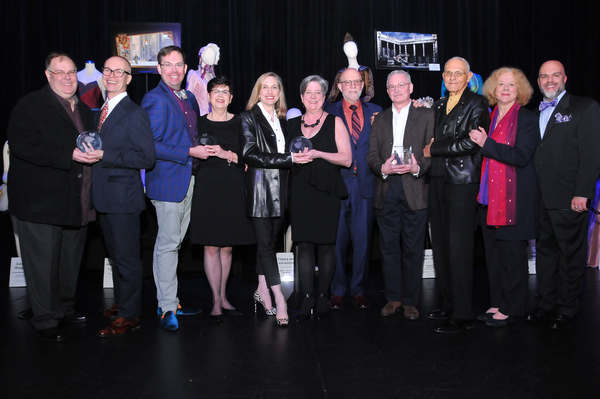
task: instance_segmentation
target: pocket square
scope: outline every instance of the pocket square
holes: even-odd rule
[[[563,123],[568,122],[572,119],[572,115],[571,114],[567,115],[563,115],[560,113],[556,113],[555,115],[555,119],[557,123]]]

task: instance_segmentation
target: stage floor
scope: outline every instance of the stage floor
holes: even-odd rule
[[[572,329],[558,332],[524,323],[502,329],[487,328],[480,323],[470,332],[454,336],[437,335],[433,332],[436,322],[424,319],[409,322],[400,316],[382,320],[379,311],[384,302],[380,269],[374,264],[369,278],[368,293],[372,305],[365,311],[354,310],[350,305],[319,320],[292,320],[288,329],[278,329],[273,320],[251,314],[251,295],[255,285],[251,271],[237,272],[231,279],[229,289],[231,301],[248,314],[244,317],[228,318],[219,324],[204,316],[182,318],[180,332],[168,333],[160,329],[155,311],[154,286],[151,277],[144,280],[144,317],[141,331],[105,341],[96,337],[97,330],[107,324],[100,311],[111,302],[112,290],[102,290],[102,274],[97,270],[84,270],[81,275],[79,309],[88,315],[88,323],[82,327],[68,327],[68,341],[60,344],[40,343],[28,322],[17,319],[17,313],[27,306],[24,288],[7,288],[9,247],[3,239],[0,304],[4,310],[0,325],[1,336],[0,379],[4,398],[296,398],[596,398],[600,391],[600,316],[600,277],[596,269],[587,270],[581,315]],[[180,298],[184,305],[201,307],[209,311],[210,297],[207,281],[201,272],[181,273]],[[476,267],[474,299],[476,310],[485,310],[487,291],[485,267]],[[432,309],[435,279],[423,280],[422,312]],[[530,289],[534,289],[536,276],[530,276]]]

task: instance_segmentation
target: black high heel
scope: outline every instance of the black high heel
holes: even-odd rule
[[[301,316],[302,315],[308,319],[312,317],[313,317],[314,314],[315,300],[311,293],[305,293],[303,297],[300,309]]]
[[[328,296],[324,293],[320,293],[317,300],[317,311],[318,315],[323,316],[329,314],[330,310]]]

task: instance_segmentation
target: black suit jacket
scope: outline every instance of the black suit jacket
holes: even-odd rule
[[[93,166],[92,183],[92,200],[96,210],[105,213],[132,213],[142,211],[145,207],[145,202],[143,188],[140,176],[140,169],[150,169],[155,163],[155,153],[153,135],[148,117],[145,111],[127,96],[118,103],[105,120],[99,133],[103,141],[104,158]]]
[[[409,173],[402,175],[402,184],[410,209],[414,210],[423,209],[428,206],[428,194],[427,185],[423,177],[429,170],[431,159],[423,157],[423,149],[430,141],[434,133],[434,110],[425,108],[416,108],[410,105],[405,128],[403,143],[404,147],[412,146],[413,151],[420,168],[418,178]],[[369,149],[367,160],[369,166],[378,177],[376,181],[374,205],[378,210],[382,208],[390,177],[383,179],[381,172],[381,165],[391,156],[393,144],[393,111],[391,106],[376,117],[373,124],[369,141]]]
[[[50,87],[47,86],[22,97],[12,111],[8,126],[8,139],[10,150],[10,166],[8,176],[10,187],[10,196],[9,209],[12,214],[20,219],[32,222],[65,226],[81,226],[81,202],[82,165],[72,160],[72,156],[78,134],[76,127]],[[77,105],[84,127],[89,129],[93,123],[93,117],[88,107],[80,101]]]
[[[502,240],[528,240],[536,237],[537,210],[538,197],[537,193],[535,169],[533,163],[533,157],[540,139],[537,114],[520,107],[518,117],[516,139],[514,146],[496,143],[493,139],[487,139],[481,151],[483,156],[502,162],[508,165],[515,166],[517,183],[516,192],[516,224],[511,226],[504,226],[497,229],[496,237]]]
[[[595,184],[600,172],[600,107],[596,101],[588,98],[574,96],[566,93],[559,102],[550,118],[543,137],[537,149],[535,156],[535,166],[543,206],[548,209],[570,209],[573,196],[585,197],[591,200],[595,193]]]

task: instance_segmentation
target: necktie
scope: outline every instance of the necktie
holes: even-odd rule
[[[557,105],[558,101],[558,99],[556,98],[551,101],[544,101],[540,102],[539,109],[540,112],[550,107],[554,107]]]
[[[351,134],[353,143],[356,144],[359,139],[361,130],[360,124],[360,120],[357,111],[356,111],[358,107],[355,105],[350,105],[350,107],[349,107],[352,111],[351,130]]]
[[[107,116],[108,112],[108,102],[106,102],[102,108],[101,111],[98,126],[98,131],[100,131],[103,124]]]
[[[180,90],[173,90],[173,93],[182,101],[187,99],[186,89],[182,89]]]

